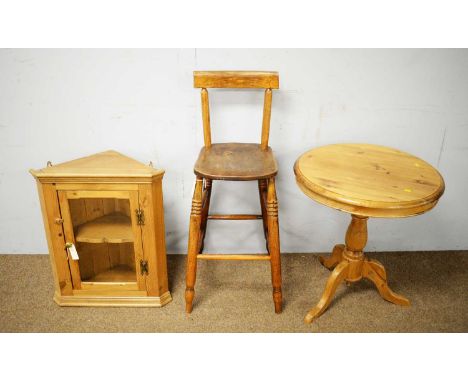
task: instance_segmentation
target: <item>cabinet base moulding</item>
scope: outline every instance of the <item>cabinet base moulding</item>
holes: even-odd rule
[[[164,170],[157,170],[114,151],[107,151],[97,154],[52,166],[39,170],[31,170],[31,174],[36,178],[55,286],[54,301],[60,306],[95,306],[161,307],[172,301],[168,287],[162,185]]]
[[[60,306],[66,307],[67,306],[83,306],[106,307],[162,307],[173,300],[169,291],[159,297],[149,296],[131,296],[127,297],[117,296],[87,295],[73,296],[63,296],[56,294],[54,296],[54,301]]]

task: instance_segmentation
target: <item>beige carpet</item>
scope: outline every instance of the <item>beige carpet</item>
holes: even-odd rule
[[[52,274],[47,256],[0,255],[0,332],[7,332],[468,332],[468,251],[416,252],[367,254],[385,264],[391,288],[408,297],[412,304],[409,308],[397,306],[382,300],[374,287],[367,280],[349,286],[340,286],[335,299],[326,313],[310,325],[303,324],[304,314],[319,300],[329,272],[321,266],[315,254],[286,254],[282,256],[284,309],[281,315],[274,314],[271,292],[269,264],[261,262],[200,262],[194,309],[190,316],[184,313],[184,292],[185,256],[172,255],[168,257],[170,284],[174,301],[162,308],[61,308],[53,302]]]

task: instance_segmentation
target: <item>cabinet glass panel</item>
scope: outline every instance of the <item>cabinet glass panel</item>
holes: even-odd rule
[[[136,282],[134,239],[130,212],[130,203],[128,199],[105,198],[83,198],[81,199],[69,199],[69,205],[74,234],[76,248],[79,256],[79,268],[82,282]]]

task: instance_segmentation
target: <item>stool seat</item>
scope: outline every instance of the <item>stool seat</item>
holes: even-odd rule
[[[277,164],[270,146],[266,150],[262,150],[260,144],[242,143],[218,143],[213,144],[209,147],[203,147],[195,164],[194,169],[195,174],[204,178],[215,180],[230,180],[243,181],[263,179],[267,179],[276,176],[278,169]]]

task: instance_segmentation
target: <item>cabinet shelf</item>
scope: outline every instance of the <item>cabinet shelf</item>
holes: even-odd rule
[[[90,278],[81,281],[90,283],[97,282],[136,282],[136,274],[135,270],[128,266],[124,265],[119,265],[110,269],[97,274]]]
[[[60,306],[163,306],[172,300],[168,287],[165,242],[162,184],[164,170],[145,165],[114,151],[101,153],[59,164],[35,171],[31,171],[37,180],[50,257],[53,269],[55,290],[54,299]],[[74,243],[79,258],[68,256],[64,249],[64,243]],[[148,217],[144,225],[144,211]]]
[[[133,242],[134,240],[131,221],[130,217],[119,213],[112,213],[82,224],[76,228],[75,240],[78,242],[95,243],[122,243]]]

